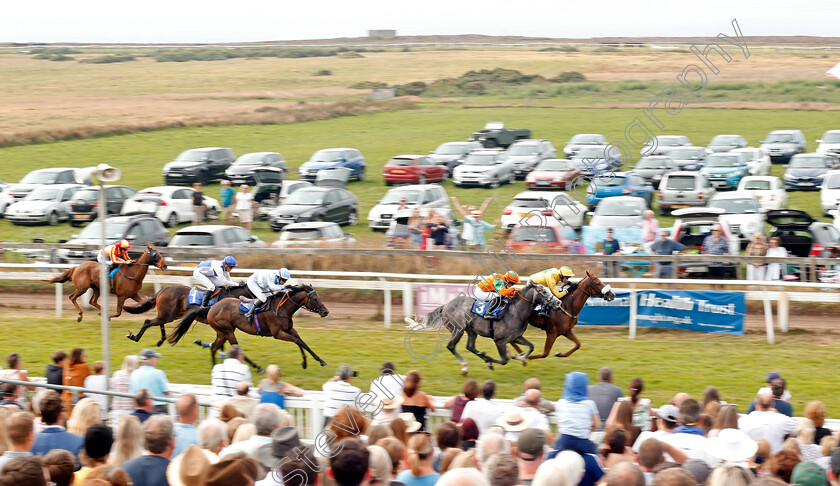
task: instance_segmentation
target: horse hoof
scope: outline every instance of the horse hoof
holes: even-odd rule
[[[257,369],[257,373],[260,374],[264,374],[265,372],[265,371],[262,367],[258,367]]]
[[[81,322],[82,321],[82,317],[80,316],[78,317],[77,318],[77,322]]]
[[[302,362],[301,365],[303,369],[307,369],[307,364],[306,362]]]
[[[494,371],[494,367],[492,363],[488,363],[487,365],[489,370]]]
[[[328,365],[328,363],[324,361],[322,361],[321,360],[320,365],[323,367]]]
[[[460,374],[466,376],[468,372],[468,369],[465,367],[460,370]]]
[[[164,342],[164,340],[162,339],[157,342],[157,347],[160,347]]]
[[[566,357],[561,353],[557,353],[553,356],[560,358]]]

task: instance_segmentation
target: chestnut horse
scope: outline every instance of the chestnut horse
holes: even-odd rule
[[[322,302],[314,288],[309,285],[291,286],[288,292],[275,294],[271,296],[264,310],[255,314],[255,322],[259,323],[259,328],[248,322],[243,313],[239,311],[240,298],[226,298],[209,307],[202,307],[188,312],[167,340],[174,345],[186,334],[195,320],[202,319],[216,331],[217,337],[211,347],[211,359],[214,366],[216,363],[216,353],[225,343],[238,344],[234,334],[237,329],[252,335],[269,336],[294,343],[299,347],[303,358],[302,367],[307,368],[306,350],[324,367],[328,364],[314,353],[301,338],[293,325],[292,317],[297,310],[302,308],[325,317],[330,313]],[[263,369],[246,357],[246,361],[261,373]]]
[[[146,319],[137,335],[129,333],[126,337],[136,342],[140,340],[149,327],[160,326],[161,337],[156,346],[161,346],[166,339],[165,324],[173,321],[185,315],[190,310],[186,302],[192,287],[181,285],[172,285],[162,289],[150,298],[134,306],[128,305],[124,306],[124,310],[132,314],[141,314],[155,307],[158,315],[153,319]],[[228,297],[254,297],[246,285],[242,283],[237,286],[221,289],[217,302]],[[204,322],[201,318],[197,320]]]
[[[141,301],[138,294],[149,267],[153,266],[166,271],[167,265],[163,257],[152,244],[148,244],[145,252],[132,264],[123,264],[113,278],[113,292],[117,297],[117,309],[115,314],[109,317],[114,318],[120,316],[122,312],[125,300],[129,298],[137,302]],[[69,298],[78,311],[77,321],[81,322],[83,315],[82,310],[76,300],[89,289],[93,289],[93,294],[90,300],[90,304],[102,312],[101,306],[97,303],[100,293],[100,264],[96,261],[87,261],[64,272],[60,275],[48,281],[50,283],[61,283],[71,280],[75,287]],[[107,282],[106,289],[111,285]]]
[[[598,278],[587,271],[586,276],[579,281],[576,289],[562,298],[562,308],[549,310],[550,320],[536,312],[532,312],[529,318],[529,324],[547,332],[543,354],[529,355],[527,359],[539,359],[547,357],[551,350],[554,343],[559,336],[563,336],[575,343],[572,349],[564,353],[556,353],[555,357],[567,357],[573,353],[581,347],[581,343],[575,335],[573,329],[577,322],[578,316],[589,297],[601,297],[608,301],[612,301],[616,297],[609,285],[604,285]],[[511,343],[518,352],[522,352],[516,344]]]

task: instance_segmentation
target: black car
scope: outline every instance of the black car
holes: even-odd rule
[[[134,249],[128,251],[133,258],[140,254],[147,243],[151,243],[157,246],[167,246],[169,239],[169,234],[161,222],[152,215],[131,215],[129,216],[116,216],[105,218],[105,236],[106,244],[112,244],[126,238]],[[100,245],[101,221],[93,221],[65,244]],[[59,249],[58,254],[60,262],[76,264],[95,259],[99,250],[81,250]]]
[[[99,204],[99,187],[94,186],[82,189],[76,192],[70,200],[68,204],[70,211],[70,225],[75,227],[94,220],[98,218]],[[120,214],[122,208],[125,201],[135,195],[137,191],[126,186],[105,186],[105,192],[107,211],[108,215]]]
[[[280,153],[272,152],[256,152],[242,155],[225,171],[225,177],[234,185],[244,184],[253,185],[257,182],[254,176],[255,170],[259,169],[272,168],[278,169],[280,173],[280,180],[285,179],[287,172],[287,163]]]
[[[163,170],[163,175],[166,185],[172,185],[199,182],[205,184],[211,180],[222,178],[235,159],[234,152],[229,148],[209,147],[207,148],[196,148],[187,150],[181,153],[175,160],[164,165]]]
[[[779,237],[782,245],[792,256],[801,257],[836,257],[840,251],[840,232],[831,224],[817,221],[805,212],[800,210],[783,209],[779,210],[768,211],[766,215],[766,222],[775,228],[769,237]]]
[[[280,205],[269,214],[269,226],[277,232],[290,223],[317,221],[335,222],[341,225],[355,225],[358,221],[358,202],[356,196],[344,187],[353,171],[347,168],[331,168],[319,171],[315,186],[302,188],[287,196]]]

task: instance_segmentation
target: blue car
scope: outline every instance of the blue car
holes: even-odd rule
[[[825,177],[829,170],[835,168],[835,160],[832,156],[814,153],[807,154],[797,154],[792,156],[785,172],[784,177],[785,184],[788,191],[810,189],[808,190],[820,189]]]
[[[307,162],[303,163],[299,169],[299,179],[314,182],[318,171],[322,169],[342,167],[349,168],[352,172],[351,178],[361,181],[365,179],[366,160],[359,150],[348,148],[332,148],[319,150],[313,154]]]
[[[700,173],[707,178],[711,185],[716,189],[736,189],[742,178],[750,175],[748,167],[743,153],[737,152],[727,152],[723,153],[715,153],[708,156],[700,169]]]
[[[651,183],[647,182],[639,175],[627,172],[617,172],[613,174],[605,174],[602,176],[594,178],[588,187],[586,193],[586,203],[592,211],[602,199],[619,196],[633,196],[640,197],[644,199],[648,207],[651,206],[654,189]]]

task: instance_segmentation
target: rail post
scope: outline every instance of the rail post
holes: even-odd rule
[[[403,307],[404,317],[409,318],[413,316],[413,282],[403,282]]]
[[[633,340],[636,338],[637,318],[637,293],[635,284],[630,284],[630,302],[629,325],[629,339]]]
[[[378,277],[378,280],[384,283],[383,289],[384,293],[384,326],[386,330],[391,329],[392,300],[391,290],[389,286],[387,281],[382,277]]]
[[[768,344],[775,344],[774,326],[773,325],[772,308],[766,286],[762,286],[762,294],[764,306],[767,340]]]
[[[780,292],[777,310],[778,316],[779,330],[784,333],[787,333],[789,329],[789,297],[787,292]]]
[[[62,309],[63,291],[63,287],[61,283],[55,283],[55,307],[56,305],[55,314],[56,318],[62,318]]]

